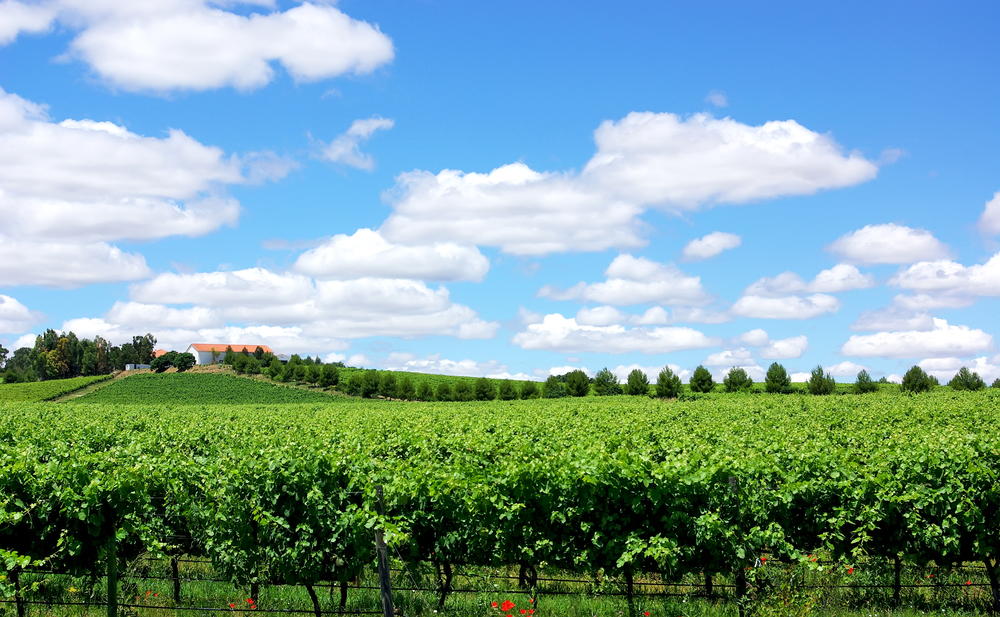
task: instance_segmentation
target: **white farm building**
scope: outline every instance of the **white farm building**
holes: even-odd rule
[[[240,344],[217,343],[215,344],[190,344],[186,351],[195,357],[196,364],[200,365],[205,364],[221,363],[228,347],[237,353],[241,353],[245,350],[249,354],[253,354],[255,350],[259,347],[266,353],[274,353],[268,346],[252,344],[248,345]]]

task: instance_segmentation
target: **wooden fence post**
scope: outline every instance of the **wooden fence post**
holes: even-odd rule
[[[394,610],[391,589],[391,585],[387,547],[385,543],[382,530],[376,527],[375,532],[375,540],[377,555],[377,564],[383,611],[383,617],[394,617]],[[376,510],[379,516],[384,516],[383,488],[380,484],[375,487],[376,493]]]
[[[108,544],[107,555],[107,617],[118,617],[118,600],[117,596],[118,588],[118,571],[116,541],[116,524],[112,518],[112,534]]]
[[[745,612],[746,576],[743,564],[742,563],[737,567],[735,580],[736,590],[736,598],[738,607],[739,617],[745,617]],[[740,506],[739,483],[738,478],[730,476],[728,480],[731,490],[735,497],[736,503],[736,517],[740,540],[743,541],[743,533]]]

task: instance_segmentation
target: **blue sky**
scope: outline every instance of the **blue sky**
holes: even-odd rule
[[[863,366],[874,375],[899,375],[916,362],[943,378],[968,365],[990,380],[1000,376],[995,335],[1000,276],[998,60],[992,29],[1000,11],[990,3],[845,3],[823,8],[792,3],[572,3],[351,2],[323,3],[81,0],[0,1],[0,340],[11,349],[48,327],[120,341],[150,331],[169,349],[195,342],[267,343],[277,350],[400,370],[540,378],[566,367],[689,371],[703,363],[720,377],[730,366],[745,366],[755,377],[774,360],[799,373],[821,364],[849,382]]]

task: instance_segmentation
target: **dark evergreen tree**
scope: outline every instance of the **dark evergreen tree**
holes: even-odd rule
[[[581,370],[575,370],[565,375],[564,387],[567,395],[574,397],[583,397],[588,395],[590,391],[590,380],[586,373]]]
[[[624,389],[624,393],[628,395],[637,396],[648,396],[649,392],[649,382],[648,378],[644,372],[638,368],[632,370],[629,374]]]
[[[680,376],[674,373],[670,366],[666,366],[659,372],[656,387],[656,396],[660,398],[677,398],[680,394],[682,390],[682,384]]]
[[[754,381],[742,367],[733,367],[727,374],[723,381],[726,392],[732,393],[739,392],[749,392],[752,388]]]
[[[699,365],[695,370],[691,378],[689,385],[692,392],[703,393],[712,392],[716,385],[710,371],[703,366]]]
[[[774,362],[769,367],[765,376],[765,391],[769,393],[787,393],[791,391],[791,379],[788,375],[786,370],[781,364]]]

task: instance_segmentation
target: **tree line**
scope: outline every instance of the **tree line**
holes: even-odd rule
[[[48,328],[43,334],[37,336],[33,347],[21,347],[11,352],[0,345],[0,364],[3,370],[3,382],[14,383],[107,374],[124,369],[127,364],[151,364],[157,339],[151,334],[133,336],[131,341],[115,346],[99,335],[93,339],[79,338],[74,332],[58,332]]]

